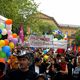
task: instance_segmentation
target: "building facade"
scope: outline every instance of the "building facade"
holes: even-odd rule
[[[68,40],[70,44],[71,44],[74,39],[75,39],[74,36],[74,35],[80,26],[74,25],[70,25],[62,24],[58,24],[56,20],[54,18],[42,13],[38,13],[37,16],[37,17],[45,22],[47,22],[54,25],[60,30],[63,31],[61,32],[68,35]]]
[[[63,24],[59,24],[59,28],[63,33],[68,35],[68,38],[70,45],[75,38],[75,34],[79,27],[80,26],[74,25],[69,25]]]

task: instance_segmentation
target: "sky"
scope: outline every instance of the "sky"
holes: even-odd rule
[[[49,16],[54,17],[54,18],[57,22],[59,24],[63,24],[76,25],[80,25],[80,0],[35,0],[36,3],[39,4],[38,10],[45,14]]]

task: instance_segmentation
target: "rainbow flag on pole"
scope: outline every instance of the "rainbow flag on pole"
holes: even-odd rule
[[[19,42],[22,43],[24,42],[24,34],[23,25],[21,23],[19,31]]]

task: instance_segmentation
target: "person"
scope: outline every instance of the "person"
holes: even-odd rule
[[[0,80],[8,80],[8,76],[7,76],[5,71],[6,65],[6,63],[4,59],[2,58],[0,58]]]
[[[18,69],[18,60],[16,56],[11,55],[8,60],[8,67],[13,70],[14,69]]]
[[[35,79],[38,80],[48,80],[44,74],[39,74],[37,78]]]
[[[65,60],[64,54],[63,56],[62,54],[60,58],[62,59],[58,59],[61,61],[58,62],[59,66],[58,70],[59,68],[59,70],[57,72],[55,79],[56,80],[61,80],[59,79],[63,80],[67,80],[68,79],[67,75],[68,77],[68,69],[67,62]]]
[[[75,60],[76,62],[75,58],[76,57],[72,58],[72,60],[69,60],[68,65],[68,80],[73,80],[74,79],[73,74],[73,72],[76,66],[74,65],[76,64]]]
[[[12,71],[9,73],[8,72],[9,80],[35,80],[38,75],[37,73],[32,71],[29,69],[30,61],[30,54],[29,56],[30,52],[24,49],[25,50],[19,50],[16,55],[18,59],[19,63],[19,69]]]
[[[73,74],[74,80],[80,80],[80,56],[78,56],[77,59],[77,65],[73,71]]]

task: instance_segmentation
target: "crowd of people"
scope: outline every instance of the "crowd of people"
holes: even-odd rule
[[[0,58],[0,80],[80,80],[80,52],[76,53],[76,56],[73,51],[73,50],[68,51],[70,50],[65,51],[62,53],[54,52],[54,49],[50,48],[48,50],[46,48],[23,48],[25,47],[18,48],[16,47],[13,51],[12,49],[12,54],[9,58],[7,62],[5,60],[1,60]],[[44,52],[46,50],[48,51]]]

